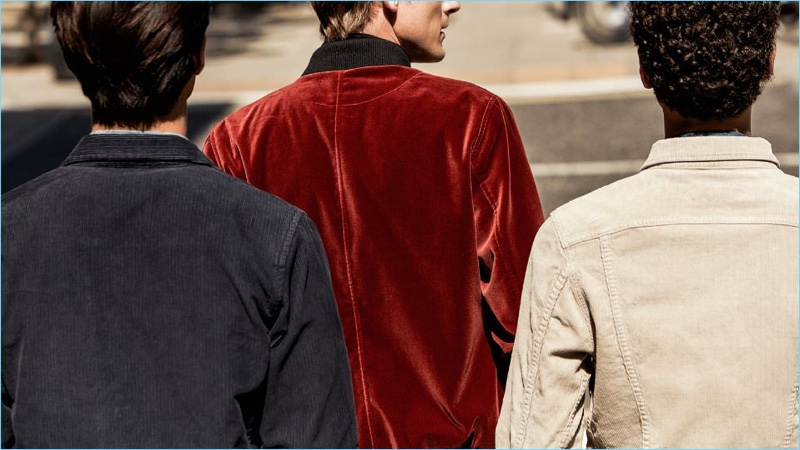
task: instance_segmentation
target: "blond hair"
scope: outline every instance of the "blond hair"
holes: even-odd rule
[[[336,1],[312,1],[311,4],[320,21],[320,25],[319,30],[325,41],[333,41],[345,39],[351,35],[362,31],[371,18],[373,1],[348,1],[344,2]]]

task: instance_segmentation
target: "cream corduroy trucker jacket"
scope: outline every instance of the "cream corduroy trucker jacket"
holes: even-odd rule
[[[590,447],[798,447],[798,179],[782,172],[768,142],[758,137],[676,137],[655,143],[641,172],[573,201],[553,212],[535,238],[526,277],[517,334],[497,435],[497,447],[565,447],[581,445],[585,428]]]

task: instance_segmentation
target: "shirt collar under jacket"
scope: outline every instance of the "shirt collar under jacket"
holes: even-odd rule
[[[337,41],[325,42],[314,52],[307,67],[303,73],[305,75],[322,72],[353,69],[362,67],[371,66],[399,65],[409,67],[411,66],[410,58],[400,45],[377,37],[365,34],[354,34],[346,39]]]
[[[753,137],[725,136],[697,136],[689,138],[675,138],[660,140],[653,144],[650,154],[641,170],[647,169],[656,166],[681,163],[682,166],[688,163],[694,166],[701,166],[705,163],[712,163],[716,167],[723,165],[739,166],[744,160],[767,166],[771,164],[780,167],[777,159],[772,151],[771,144],[763,138]]]
[[[93,133],[83,137],[63,163],[62,166],[83,163],[104,163],[108,164],[141,163],[186,163],[212,166],[211,161],[191,142],[182,136],[178,135],[159,133]]]
[[[177,136],[187,140],[186,136],[177,133],[156,131],[147,130],[143,131],[139,130],[121,130],[111,129],[107,130],[99,130],[93,131],[89,134],[119,134],[140,135],[144,134],[157,135],[162,135]]]

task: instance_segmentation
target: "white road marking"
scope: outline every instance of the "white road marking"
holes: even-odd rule
[[[782,167],[798,167],[798,153],[783,152],[781,153],[774,153]]]
[[[533,173],[535,178],[550,177],[585,176],[631,174],[639,171],[644,163],[644,160],[611,160],[609,161],[560,162],[558,163],[534,163],[530,164]]]
[[[507,101],[532,101],[548,99],[571,99],[626,94],[651,95],[650,91],[645,89],[642,85],[639,77],[619,77],[615,78],[602,78],[598,79],[527,83],[501,84],[486,84],[481,86]]]

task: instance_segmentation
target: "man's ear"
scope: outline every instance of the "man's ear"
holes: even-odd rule
[[[195,67],[194,75],[199,75],[204,68],[205,64],[205,52],[207,39],[204,37],[200,50],[199,55],[196,56],[197,60],[196,69]]]
[[[387,9],[393,13],[394,14],[396,14],[398,10],[399,5],[399,1],[383,1],[383,7]]]
[[[640,77],[642,84],[645,89],[652,89],[652,86],[649,75],[646,72],[642,64],[640,62],[639,67],[639,71]]]

